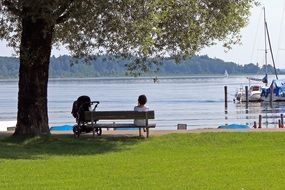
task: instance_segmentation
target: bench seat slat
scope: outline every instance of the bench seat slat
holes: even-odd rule
[[[95,120],[112,120],[129,119],[154,119],[154,111],[143,112],[131,111],[92,111],[86,111],[85,114],[85,120],[90,121],[92,117],[94,121]]]
[[[110,123],[108,124],[94,124],[94,127],[97,128],[145,128],[145,126],[137,126],[133,124],[128,123],[124,124],[116,124]],[[150,124],[146,127],[149,128],[155,128],[156,126],[156,124]]]

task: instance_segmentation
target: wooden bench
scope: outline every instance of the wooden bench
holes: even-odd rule
[[[154,111],[143,112],[131,111],[86,111],[84,117],[85,115],[85,120],[90,121],[93,129],[93,135],[94,133],[94,129],[96,128],[100,129],[105,128],[109,129],[110,128],[118,129],[116,128],[138,128],[139,130],[139,136],[141,136],[141,129],[144,128],[146,129],[146,137],[149,137],[149,128],[155,128],[156,124],[151,124],[149,123],[149,119],[154,119]],[[127,123],[117,123],[113,122],[107,123],[101,123],[99,122],[103,120],[113,120],[111,121],[120,120],[132,120],[131,122]],[[146,121],[146,125],[144,126],[136,126],[133,120],[136,119],[145,119]]]

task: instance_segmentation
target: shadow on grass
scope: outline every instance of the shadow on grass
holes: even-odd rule
[[[102,154],[110,152],[115,152],[128,150],[130,148],[134,145],[143,142],[144,140],[138,137],[111,137],[103,136],[94,138],[89,136],[83,136],[76,140],[72,135],[53,135],[47,137],[17,138],[12,136],[0,137],[0,159],[42,159],[47,156],[64,156],[91,155]]]

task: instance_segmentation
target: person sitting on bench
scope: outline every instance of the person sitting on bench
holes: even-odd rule
[[[146,112],[149,111],[149,108],[144,105],[147,103],[147,97],[144,95],[140,95],[138,98],[138,105],[134,107],[134,111],[142,112]],[[134,122],[135,125],[138,126],[142,126],[142,127],[146,126],[146,120],[144,119],[135,119]],[[144,130],[145,132],[145,127]]]

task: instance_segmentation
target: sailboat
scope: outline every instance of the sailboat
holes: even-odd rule
[[[266,86],[262,88],[261,99],[263,101],[268,101],[272,102],[277,101],[285,101],[285,79],[282,80],[278,79],[274,58],[273,56],[271,43],[269,34],[268,27],[266,20],[265,11],[265,7],[264,9],[264,19],[265,33],[265,37],[267,37],[268,41],[272,60],[275,73],[275,79],[271,82],[270,86]],[[267,64],[267,59],[266,42],[265,44],[265,60]]]
[[[262,79],[258,78],[248,77],[247,78],[249,81],[248,100],[248,101],[253,102],[260,101],[264,101],[265,99],[264,98],[268,91],[267,85],[268,83],[268,79],[267,70],[265,75]],[[273,55],[272,50],[269,34],[266,18],[265,13],[265,7],[263,8],[264,12],[264,20],[265,48],[265,60],[266,70],[267,68],[267,39],[269,44],[272,60],[275,69],[275,64]],[[245,89],[241,88],[236,92],[235,96],[235,100],[242,102],[247,101],[246,97],[246,93]],[[265,88],[260,85],[250,85],[251,81],[257,81],[262,82],[265,84]],[[276,78],[278,78],[277,76],[276,69],[275,70]],[[267,99],[269,99],[267,97],[266,95],[266,100]]]
[[[228,70],[225,70],[224,75],[225,78],[228,78],[229,76],[228,72],[226,71]]]

